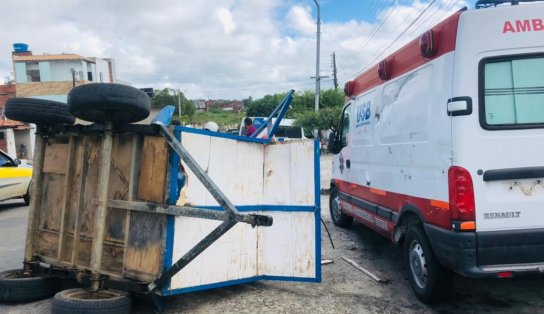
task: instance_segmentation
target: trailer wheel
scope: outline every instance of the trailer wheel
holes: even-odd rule
[[[1,271],[0,274],[0,302],[13,303],[29,302],[50,297],[56,293],[60,288],[60,280],[56,278],[38,276],[32,277],[25,276],[22,269]]]
[[[449,296],[452,289],[452,272],[441,266],[437,260],[432,250],[429,242],[421,225],[416,223],[415,225],[410,226],[406,234],[404,246],[406,267],[409,273],[409,278],[412,288],[419,300],[429,304],[445,301]]]
[[[32,123],[41,125],[75,124],[75,117],[69,113],[67,104],[60,102],[34,98],[9,98],[6,103],[4,114],[7,118],[28,123]]]
[[[332,221],[336,226],[343,227],[349,227],[353,221],[353,217],[347,215],[341,212],[340,201],[338,191],[335,187],[331,187],[330,191],[329,202],[329,207]]]
[[[132,304],[130,296],[126,293],[121,291],[104,289],[97,292],[91,292],[90,290],[83,288],[77,288],[60,291],[54,297],[52,307],[52,314],[58,314],[81,313],[96,313],[121,314],[130,313]]]
[[[148,117],[150,112],[150,100],[147,94],[133,87],[119,84],[103,83],[94,83],[79,86],[72,89],[68,95],[68,104],[69,112],[78,118],[88,121],[102,123],[108,121],[128,123],[136,122],[144,119]]]

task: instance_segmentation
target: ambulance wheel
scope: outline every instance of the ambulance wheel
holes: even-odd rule
[[[60,287],[60,281],[56,278],[37,276],[33,277],[25,276],[22,269],[17,269],[0,272],[0,302],[11,303],[17,303],[34,301],[50,297],[58,291]]]
[[[90,313],[125,314],[130,313],[132,302],[130,297],[127,293],[115,290],[109,290],[103,289],[93,293],[89,290],[84,288],[77,288],[60,291],[54,297],[52,307],[52,314],[58,314],[81,313]]]
[[[78,118],[88,121],[102,123],[109,121],[125,123],[130,123],[139,121],[148,117],[150,113],[150,99],[143,91],[127,85],[107,83],[92,83],[78,86],[72,89],[68,95],[68,104],[69,112]]]
[[[412,288],[419,300],[427,304],[438,303],[446,300],[449,296],[452,289],[452,273],[440,265],[435,256],[431,248],[430,244],[422,227],[419,223],[410,227],[406,233],[404,246],[406,267],[409,273],[409,278]]]
[[[331,187],[330,191],[329,202],[329,207],[332,221],[336,226],[343,227],[349,227],[353,221],[353,217],[347,215],[341,212],[340,201],[338,190],[334,187]]]
[[[75,117],[69,113],[67,104],[61,102],[32,98],[19,98],[10,98],[7,100],[4,113],[6,117],[13,120],[41,125],[48,125],[71,124],[75,124]]]

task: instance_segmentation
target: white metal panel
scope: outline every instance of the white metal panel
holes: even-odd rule
[[[232,202],[236,205],[259,206],[271,206],[268,210],[251,212],[271,216],[274,222],[271,227],[252,227],[246,224],[239,223],[172,278],[170,289],[195,288],[202,285],[219,284],[241,279],[268,276],[315,278],[318,258],[316,254],[317,240],[315,212],[307,210],[315,205],[314,141],[304,141],[270,145],[244,142],[198,134],[182,133],[182,143]],[[187,217],[176,217],[174,231],[173,262],[178,260],[216,227],[221,222]],[[217,204],[192,173],[188,170],[189,180],[187,198],[193,206],[208,206]]]

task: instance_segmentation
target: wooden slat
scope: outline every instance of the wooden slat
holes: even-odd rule
[[[87,146],[88,144],[88,138],[84,136],[79,146],[78,157],[78,163],[76,167],[75,183],[72,192],[72,212],[75,212],[74,215],[73,225],[71,229],[74,233],[72,240],[72,244],[71,248],[72,252],[71,257],[71,263],[74,267],[77,265],[79,250],[78,251],[79,246],[81,226],[81,218],[84,205],[84,199],[86,179],[88,171],[88,165],[87,161],[89,157]]]
[[[40,210],[40,217],[39,228],[42,229],[54,231],[60,231],[62,203],[63,197],[64,175],[49,173],[45,173],[43,181],[43,198]]]
[[[36,255],[39,255],[57,259],[58,247],[59,233],[53,232],[46,230],[38,230],[37,242]]]
[[[74,175],[74,169],[76,161],[77,145],[77,139],[74,137],[70,137],[68,147],[68,152],[67,164],[65,164],[66,170],[66,174],[64,179],[64,183],[62,189],[61,212],[60,230],[60,234],[58,246],[58,259],[62,260],[65,254],[66,242],[66,237],[69,227],[68,219],[70,210],[69,205],[71,200],[69,195],[70,189]]]
[[[164,200],[166,185],[166,179],[168,163],[168,144],[163,138],[157,137],[145,137],[142,153],[140,167],[140,174],[138,188],[138,198],[142,200],[157,202],[161,204]]]
[[[68,157],[69,145],[52,141],[49,145],[46,146],[44,163],[43,170],[44,173],[62,174],[66,174],[66,166],[68,162]]]

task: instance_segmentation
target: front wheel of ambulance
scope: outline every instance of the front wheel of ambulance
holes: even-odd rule
[[[432,250],[429,242],[421,225],[417,224],[410,227],[406,234],[404,246],[406,264],[409,274],[410,283],[416,295],[422,302],[430,304],[444,301],[449,297],[452,287],[452,273],[440,265],[435,256]]]
[[[57,278],[53,278],[40,276],[25,276],[22,269],[1,271],[0,274],[0,302],[7,303],[18,303],[34,301],[50,297],[56,293],[60,288],[60,282]]]
[[[329,207],[332,221],[336,226],[343,227],[349,227],[353,221],[353,217],[349,216],[341,212],[339,193],[336,187],[331,187],[330,191],[329,202]]]
[[[126,314],[130,313],[132,304],[129,294],[121,291],[104,289],[94,292],[84,288],[76,288],[60,291],[54,297],[52,307],[52,314],[58,314],[81,313],[95,314],[93,313],[121,314]]]

